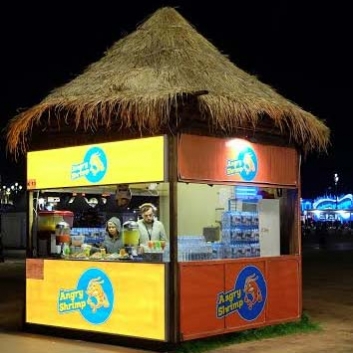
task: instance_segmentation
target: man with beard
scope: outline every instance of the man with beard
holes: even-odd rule
[[[149,203],[144,203],[139,207],[140,211],[140,214],[142,218],[137,221],[140,235],[140,244],[147,245],[149,241],[168,241],[168,237],[167,237],[163,223],[156,219],[155,213],[157,209],[153,204]]]

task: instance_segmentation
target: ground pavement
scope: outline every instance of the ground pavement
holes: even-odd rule
[[[304,311],[314,320],[320,323],[323,331],[290,335],[257,341],[235,344],[210,351],[210,353],[326,353],[353,353],[353,250],[329,251],[317,249],[304,253],[303,259],[303,301]],[[24,297],[24,260],[20,258],[5,258],[5,262],[0,264],[1,295],[0,300],[0,333],[1,353],[54,353],[58,352],[73,353],[99,353],[108,352],[131,353],[141,353],[145,351],[116,346],[30,334],[21,331],[21,319]]]

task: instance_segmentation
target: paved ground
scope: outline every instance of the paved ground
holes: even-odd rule
[[[298,334],[252,342],[237,344],[214,350],[209,353],[246,353],[303,353],[353,353],[353,250],[347,250],[333,251],[313,250],[305,253],[303,257],[303,300],[305,312],[309,314],[312,319],[321,323],[323,330],[319,332],[304,334]],[[1,353],[40,353],[73,352],[96,353],[111,352],[134,353],[147,352],[117,346],[98,344],[81,341],[76,341],[46,336],[28,334],[21,331],[21,319],[24,297],[24,261],[20,253],[11,257],[7,257],[4,263],[0,263],[1,294],[0,299],[0,333]]]

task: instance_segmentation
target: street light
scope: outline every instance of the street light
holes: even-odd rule
[[[335,189],[336,203],[336,210],[338,207],[338,197],[337,190],[337,186],[339,179],[339,177],[337,173],[335,173],[334,176]]]
[[[5,185],[3,185],[1,191],[1,204],[9,204],[9,200],[10,192],[11,194],[10,188],[9,188]]]
[[[9,187],[5,185],[2,185],[2,187],[0,190],[0,203],[3,204],[12,204],[14,203],[14,199],[23,191],[23,187],[17,182],[16,182]]]
[[[16,184],[11,185],[11,192],[17,194],[22,190],[22,185],[21,185],[17,182],[14,183]]]

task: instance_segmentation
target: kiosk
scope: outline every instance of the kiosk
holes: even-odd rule
[[[29,256],[26,266],[26,324],[80,330],[167,342],[187,340],[299,319],[301,315],[301,294],[300,215],[298,206],[299,168],[299,155],[294,149],[250,143],[243,139],[223,138],[181,134],[175,138],[161,136],[41,151],[29,152],[27,156],[30,228],[35,229],[36,218],[33,209],[35,195],[39,192],[43,195],[65,190],[76,194],[84,187],[85,194],[96,193],[100,187],[106,194],[118,184],[128,184],[132,187],[156,182],[159,193],[160,218],[165,225],[170,239],[169,249],[170,257],[163,254],[159,261],[152,257],[124,259],[114,258],[80,258],[53,254],[43,257]],[[92,170],[90,156],[99,151],[103,167],[96,175]],[[31,232],[29,254],[36,254],[36,232]],[[217,235],[209,242],[206,230],[211,230]],[[54,158],[60,155],[67,155],[65,159]],[[116,164],[115,155],[122,156]]]
[[[311,151],[324,151],[329,141],[329,129],[317,118],[282,97],[272,89],[236,67],[201,36],[173,8],[162,8],[130,35],[115,44],[100,61],[88,67],[84,73],[59,89],[54,91],[40,103],[15,117],[8,126],[8,151],[16,157],[21,153],[27,153],[28,226],[28,257],[26,261],[26,299],[25,322],[27,327],[51,329],[82,338],[82,333],[109,335],[121,344],[126,338],[131,345],[139,341],[166,344],[177,344],[184,341],[285,322],[299,320],[302,313],[300,219],[300,158]],[[37,254],[36,207],[41,194],[59,198],[61,193],[80,195],[96,205],[100,197],[112,195],[122,184],[133,190],[131,201],[142,191],[152,191],[158,202],[158,217],[164,225],[169,239],[168,246],[152,248],[143,255],[125,259],[90,256],[79,258],[72,249],[64,254]],[[102,233],[99,229],[80,231],[86,241]]]

